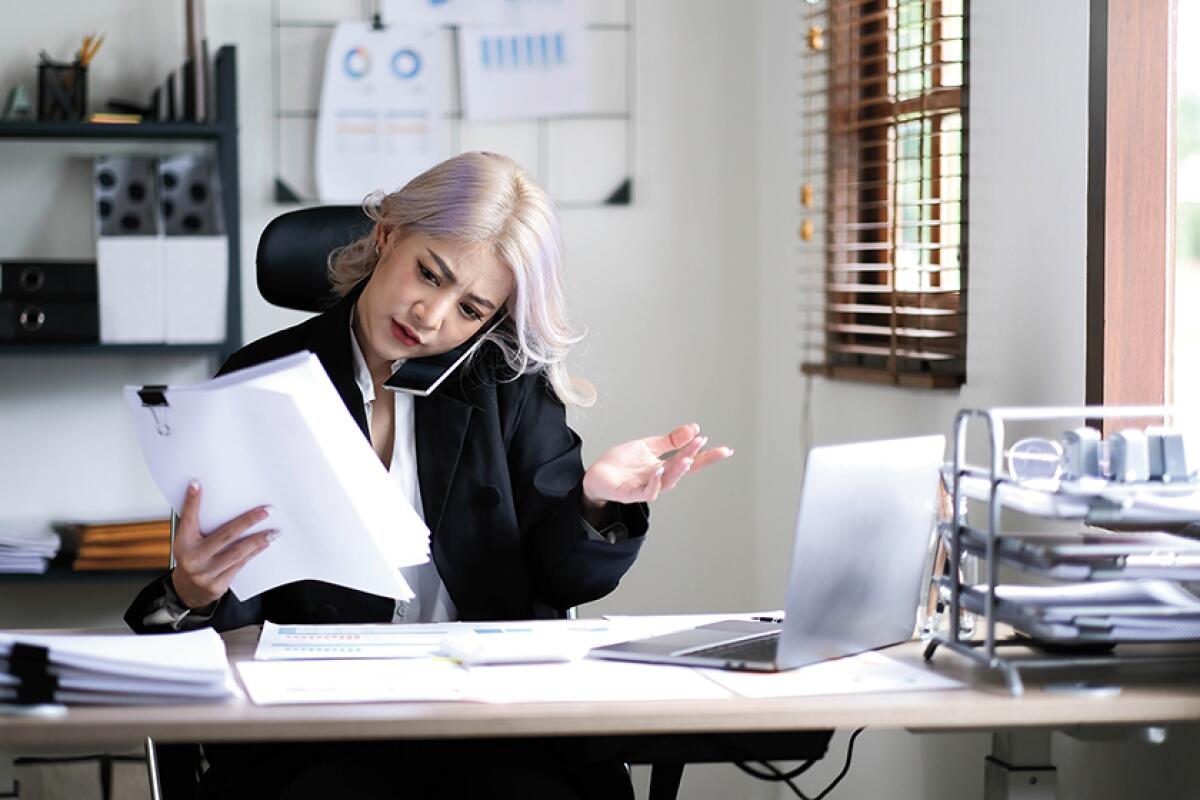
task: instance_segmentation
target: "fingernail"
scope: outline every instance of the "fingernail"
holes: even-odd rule
[[[685,473],[690,470],[690,469],[694,463],[694,460],[690,458],[683,459],[683,472]]]
[[[194,479],[188,482],[188,491],[193,494],[199,491],[200,485],[197,480]]]
[[[280,537],[280,530],[272,530],[267,532],[264,538],[269,543],[273,542]]]
[[[707,435],[702,437],[698,437],[699,447],[702,448],[707,444],[708,440]]]
[[[665,465],[658,467],[654,473],[656,477],[660,477],[664,474],[665,470]]]
[[[273,506],[268,505],[261,508],[262,518],[265,519],[273,514],[274,510]]]

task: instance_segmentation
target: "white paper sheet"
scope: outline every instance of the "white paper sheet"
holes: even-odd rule
[[[590,648],[627,639],[637,635],[632,628],[618,626],[604,620],[540,620],[536,621],[493,623],[458,623],[351,625],[279,625],[269,622],[264,623],[255,655],[255,660],[407,658],[420,658],[443,654],[443,642],[450,638],[459,639],[470,636],[480,639],[491,638],[522,641],[514,648],[525,648],[530,652],[552,652],[581,658]]]
[[[251,699],[256,705],[424,701],[454,701],[463,699],[464,671],[448,661],[435,659],[370,659],[366,660],[253,661],[237,662],[236,668]]]
[[[470,679],[468,694],[479,702],[498,703],[541,702],[602,702],[723,699],[730,696],[729,691],[710,681],[696,671],[686,668],[587,659],[559,664],[534,664],[474,667],[467,669]]]
[[[500,703],[525,702],[576,702],[719,699],[729,696],[729,692],[692,671],[680,668],[585,660],[558,664],[511,665],[464,668],[444,659],[383,659],[336,661],[240,661],[236,668],[253,702],[259,705],[325,703],[453,701]]]
[[[460,29],[459,62],[462,85],[464,118],[471,120],[507,120],[559,116],[590,111],[590,58],[585,16],[586,4],[575,0],[522,0],[510,3],[506,23],[499,25],[465,25]]]
[[[704,669],[697,672],[738,695],[749,698],[789,697],[908,691],[944,690],[962,688],[964,684],[934,671],[909,665],[876,652],[869,652],[777,673],[759,673]]]
[[[188,481],[195,478],[203,488],[199,527],[209,533],[241,513],[261,505],[271,505],[271,516],[251,530],[279,529],[280,537],[243,567],[230,587],[243,600],[280,585],[306,579],[320,580],[391,598],[409,600],[413,595],[398,568],[428,561],[428,529],[391,479],[342,402],[316,357],[309,353],[301,353],[192,386],[166,388],[167,407],[144,407],[135,387],[126,387],[125,394],[147,465],[158,487],[177,514],[181,511]]]
[[[315,176],[319,199],[325,203],[360,203],[368,193],[378,190],[392,191],[449,155],[449,142],[445,131],[446,85],[437,28],[433,26],[406,26],[392,23],[377,31],[365,22],[339,22],[328,45],[317,124]]]

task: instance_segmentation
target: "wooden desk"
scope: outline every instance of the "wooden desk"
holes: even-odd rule
[[[467,703],[389,703],[256,707],[246,699],[211,705],[102,708],[74,707],[62,718],[0,717],[0,754],[49,748],[78,747],[124,748],[139,745],[148,736],[161,743],[207,741],[531,737],[562,736],[589,737],[815,731],[866,726],[922,732],[979,730],[1002,731],[993,738],[996,754],[1019,753],[1021,757],[1000,759],[1020,770],[1019,762],[1047,770],[1053,798],[1053,768],[1049,768],[1049,732],[1086,726],[1159,726],[1200,720],[1200,675],[1185,669],[1052,675],[1053,682],[1087,678],[1124,686],[1117,696],[1089,697],[1047,691],[1041,676],[1031,673],[1024,696],[1012,698],[998,673],[983,669],[949,652],[939,652],[927,668],[967,682],[967,689],[935,692],[903,692],[815,697],[638,702],[489,704]],[[258,635],[257,627],[225,634],[231,663],[252,658]],[[885,651],[890,657],[923,666],[921,642],[911,642]],[[1013,730],[1033,731],[1021,740],[1035,745],[1014,746]]]
[[[1081,725],[1159,725],[1200,720],[1200,676],[1193,671],[1105,673],[1099,680],[1125,684],[1119,696],[1086,697],[1046,692],[1038,675],[1031,675],[1025,696],[1012,698],[997,674],[977,667],[948,652],[939,652],[928,667],[969,683],[965,690],[787,698],[637,702],[489,704],[463,703],[388,703],[258,707],[243,699],[222,704],[142,707],[74,707],[62,718],[0,717],[0,749],[77,745],[130,745],[149,736],[160,742],[270,740],[376,739],[609,735],[661,733],[821,730],[867,726],[918,731],[1069,727]],[[225,634],[231,662],[250,659],[257,641],[257,626]],[[913,642],[885,650],[890,657],[921,665],[921,643]],[[1066,679],[1060,672],[1051,679],[1060,682]],[[1097,677],[1095,672],[1074,677]]]

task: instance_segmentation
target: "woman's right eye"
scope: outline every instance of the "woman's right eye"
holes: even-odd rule
[[[436,286],[438,285],[437,276],[430,270],[422,264],[419,261],[417,265],[421,277],[432,285]]]

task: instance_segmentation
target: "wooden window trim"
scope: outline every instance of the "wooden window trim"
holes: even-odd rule
[[[1171,308],[1174,254],[1175,84],[1175,0],[1090,0],[1089,47],[1089,141],[1087,215],[1087,340],[1085,401],[1094,405],[1165,404],[1170,396]],[[1122,426],[1141,423],[1122,419]]]
[[[915,96],[893,97],[890,90],[899,91],[898,79],[887,63],[897,51],[889,51],[889,16],[899,12],[886,0],[831,0],[826,33],[832,41],[827,86],[827,187],[825,201],[826,257],[824,318],[825,346],[823,361],[801,365],[806,374],[911,387],[956,389],[965,382],[967,259],[967,87],[940,87],[943,67],[943,0],[923,0],[921,31],[933,58],[913,66],[897,66],[900,73],[932,75],[932,85]],[[910,292],[891,285],[901,233],[899,180],[891,171],[904,157],[888,149],[897,147],[902,123],[917,122],[922,155],[917,175],[929,188],[920,189],[920,201],[904,200],[905,205],[922,207],[919,242],[902,245],[906,251],[927,251],[926,289]],[[956,176],[941,174],[943,112],[961,115],[958,267],[942,267],[942,179]],[[961,70],[967,84],[970,0],[963,4]],[[958,269],[959,288],[943,284],[942,269]],[[890,306],[870,303],[881,293],[890,294]],[[910,365],[925,365],[921,372]]]

